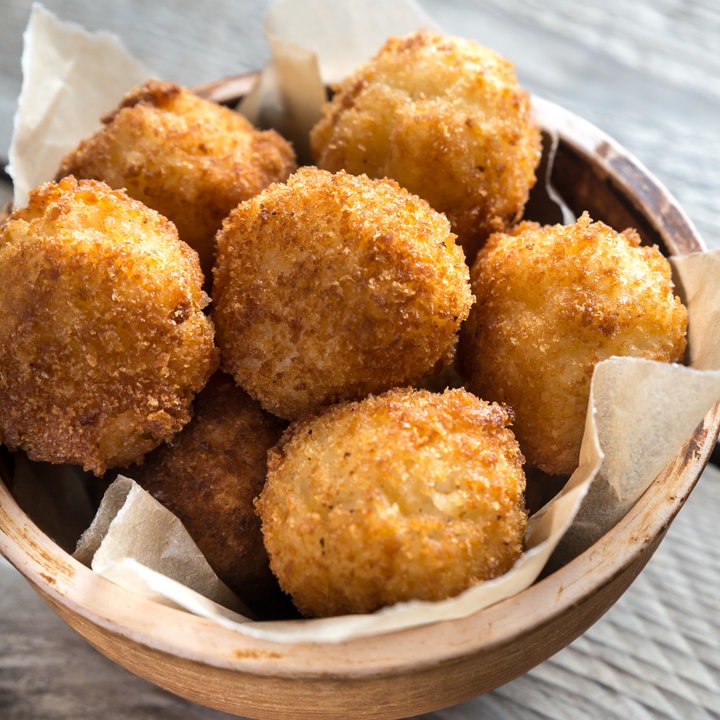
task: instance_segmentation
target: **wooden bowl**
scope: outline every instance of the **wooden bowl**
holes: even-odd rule
[[[560,650],[591,626],[623,593],[646,564],[697,481],[714,447],[720,426],[720,403],[707,415],[687,443],[625,517],[588,550],[517,595],[465,618],[334,644],[285,644],[248,637],[184,612],[164,607],[120,588],[80,564],[53,542],[20,508],[4,483],[0,482],[0,550],[59,615],[102,653],[136,674],[176,694],[221,711],[256,718],[397,718],[436,710],[486,692],[522,674]],[[595,127],[553,104],[537,99],[536,107],[547,137],[557,137],[557,150],[551,173],[552,183],[576,214],[583,210],[617,228],[637,227],[645,242],[658,244],[667,254],[685,254],[705,247],[675,200],[638,161]],[[204,87],[201,93],[218,101],[229,101],[243,95],[252,79],[242,77]],[[539,220],[558,220],[546,197],[533,197],[528,214]],[[12,468],[1,468],[6,481]]]

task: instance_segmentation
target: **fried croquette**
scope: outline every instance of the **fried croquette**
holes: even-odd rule
[[[225,374],[216,373],[196,398],[193,407],[193,418],[178,435],[146,457],[142,465],[132,470],[134,479],[179,518],[217,575],[247,604],[257,612],[261,612],[277,591],[277,584],[270,570],[253,501],[264,486],[268,451],[279,439],[285,423],[266,412]]]
[[[489,233],[507,229],[520,218],[536,178],[535,173],[541,154],[541,132],[531,117],[530,96],[519,84],[511,62],[473,41],[423,30],[404,37],[391,37],[376,55],[336,87],[334,98],[323,107],[321,118],[311,132],[311,148],[318,166],[332,171],[343,170],[372,177],[391,177],[448,216],[470,262]]]
[[[485,398],[510,405],[516,415],[514,430],[529,465],[558,476],[570,473],[577,467],[593,370],[597,363],[612,356],[633,356],[668,362],[681,361],[686,345],[687,310],[674,292],[669,263],[656,247],[642,246],[636,230],[617,232],[601,222],[593,223],[586,212],[575,224],[546,226],[523,222],[511,233],[492,236],[477,258],[470,273],[477,301],[462,332],[460,358],[471,390]]]
[[[201,289],[203,279],[196,253],[180,240],[171,222],[138,202],[98,181],[78,181],[71,177],[44,185],[31,192],[28,207],[14,210],[0,230],[0,409],[0,440],[12,450],[23,449],[34,460],[81,465],[99,475],[109,468],[132,463],[178,431],[188,421],[191,402],[218,364],[212,323],[202,310],[208,299]]]
[[[358,398],[397,386],[412,384],[437,365],[447,362],[454,353],[459,326],[467,316],[472,299],[467,264],[445,217],[389,179],[379,180],[303,167],[283,184],[276,184],[234,209],[217,238],[218,256],[214,270],[213,315],[223,368],[268,411],[290,420],[334,402]]]
[[[384,394],[334,406],[323,414],[292,423],[279,444],[269,452],[267,483],[256,503],[272,568],[285,590],[305,617],[371,612],[389,604],[414,599],[433,601],[448,598],[477,583],[491,579],[509,570],[521,552],[525,526],[523,457],[510,428],[507,409],[482,401],[464,389],[452,389],[440,394],[424,390],[394,389]]]
[[[218,104],[202,99],[191,92],[172,83],[151,80],[127,93],[116,109],[102,118],[103,128],[82,142],[62,160],[57,177],[66,175],[103,180],[113,188],[125,189],[128,194],[164,215],[175,224],[182,239],[198,251],[205,274],[209,276],[214,258],[214,237],[224,218],[239,202],[253,196],[273,181],[284,180],[296,167],[294,150],[275,130],[259,131],[240,114]]]

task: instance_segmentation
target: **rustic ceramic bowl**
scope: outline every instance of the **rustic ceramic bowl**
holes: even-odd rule
[[[58,614],[101,652],[129,670],[170,691],[198,703],[230,713],[257,718],[399,718],[434,710],[480,695],[520,675],[570,643],[596,621],[620,597],[647,562],[696,483],[716,442],[720,425],[719,404],[704,419],[691,438],[626,516],[588,550],[515,596],[464,618],[336,644],[285,644],[255,639],[222,628],[210,621],[136,596],[100,577],[68,555],[23,512],[4,482],[0,482],[0,550]],[[658,244],[667,254],[685,254],[705,247],[674,199],[631,155],[597,129],[557,106],[537,99],[537,108],[548,137],[557,137],[557,150],[551,173],[552,183],[574,211],[588,210],[593,218],[619,228],[636,227],[646,242]],[[201,88],[205,95],[219,101],[233,100],[247,92],[249,78],[243,77]],[[528,214],[539,220],[557,220],[556,209],[542,197],[534,197]],[[5,464],[3,479],[8,481],[12,463]]]

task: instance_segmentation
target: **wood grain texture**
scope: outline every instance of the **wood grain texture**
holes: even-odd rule
[[[479,39],[515,60],[522,82],[534,92],[561,104],[593,122],[632,151],[676,196],[711,248],[720,246],[717,199],[720,188],[720,100],[720,6],[713,0],[639,0],[633,3],[611,0],[578,3],[572,0],[421,0],[421,4],[449,31]],[[720,472],[709,467],[649,564],[614,607],[574,643],[523,676],[483,696],[423,717],[427,720],[578,718],[702,720],[720,717],[720,558],[712,541],[720,511]],[[181,700],[137,678],[99,655],[54,615],[10,566],[0,559],[0,717],[10,720],[63,720],[90,717],[176,720],[180,718],[215,720],[231,717]],[[132,52],[160,75],[187,85],[257,68],[268,56],[260,25],[268,3],[246,0],[168,1],[46,0],[47,7],[92,29],[108,29],[121,35]],[[0,39],[0,156],[6,156],[20,79],[21,34],[30,8],[30,0],[3,0]]]

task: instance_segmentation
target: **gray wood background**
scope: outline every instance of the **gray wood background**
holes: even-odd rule
[[[601,127],[639,157],[678,198],[710,247],[720,248],[720,5],[716,0],[506,0],[421,0],[420,4],[449,32],[474,38],[512,58],[525,87],[563,105]],[[485,696],[424,717],[428,720],[579,718],[703,720],[720,717],[720,556],[717,552],[717,523],[720,516],[720,470],[709,467],[653,559],[622,599],[580,639],[526,675]],[[156,720],[218,720],[229,716],[182,701],[136,678],[99,655],[69,629],[45,606],[10,565],[0,559],[0,717],[9,720],[67,720],[81,718]],[[90,29],[110,30],[121,36],[130,50],[159,76],[190,86],[261,66],[270,55],[262,32],[262,19],[270,3],[262,0],[155,0],[46,0],[45,7]],[[22,34],[30,10],[31,0],[0,0],[0,158],[6,158],[21,79]],[[0,201],[9,195],[9,186],[0,182]]]

